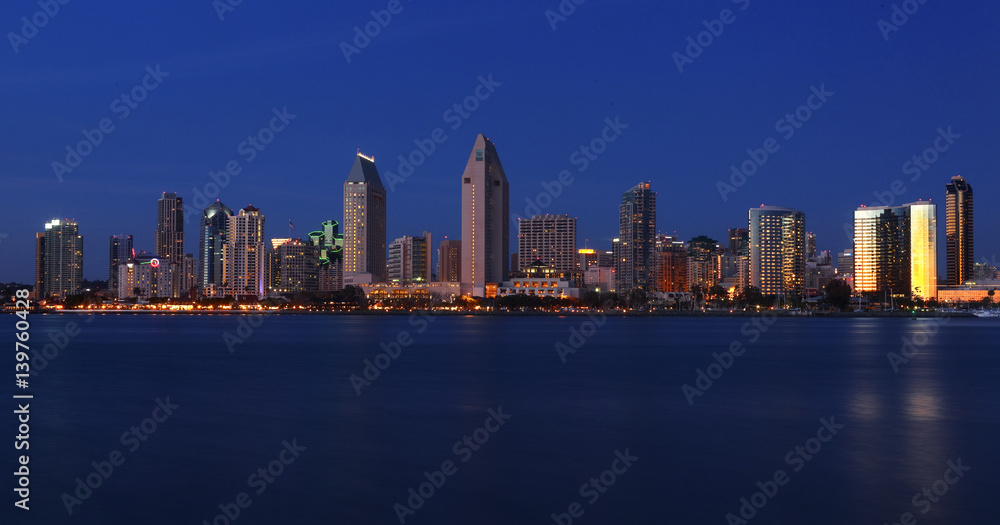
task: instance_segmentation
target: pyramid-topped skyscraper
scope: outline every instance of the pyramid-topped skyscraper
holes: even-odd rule
[[[344,185],[344,230],[343,234],[344,252],[344,285],[386,281],[386,192],[374,162],[374,158],[358,153]]]
[[[479,133],[462,176],[462,291],[477,296],[485,296],[486,285],[502,283],[509,271],[509,185],[494,144]]]

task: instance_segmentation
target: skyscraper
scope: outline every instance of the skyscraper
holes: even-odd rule
[[[509,272],[509,184],[494,144],[480,133],[475,141],[462,177],[462,271],[463,291],[476,296],[484,296],[487,283],[502,283]]]
[[[343,290],[344,238],[339,232],[339,223],[333,219],[322,222],[322,229],[309,233],[310,243],[318,248],[319,271],[318,275],[319,291],[326,292]]]
[[[806,251],[805,256],[807,261],[814,261],[817,259],[817,255],[816,234],[812,232],[806,232]]]
[[[619,208],[619,230],[618,247],[619,255],[616,260],[615,270],[617,283],[616,288],[619,293],[628,294],[632,289],[640,288],[650,292],[655,289],[654,276],[654,263],[653,259],[656,230],[656,193],[651,191],[650,182],[645,182],[637,185],[622,194],[622,202]]]
[[[918,202],[896,207],[860,207],[855,212],[854,280],[856,292],[880,292],[903,297],[920,297],[926,300],[937,298],[937,274],[936,205],[929,202]]]
[[[937,298],[938,285],[937,264],[937,205],[922,201],[908,205],[910,209],[910,228],[911,268],[910,272],[911,288],[911,297],[919,297],[928,300]]]
[[[576,271],[578,267],[578,253],[576,248],[577,226],[577,219],[564,215],[551,215],[547,214],[518,219],[518,254],[519,262],[517,270],[523,271],[530,265],[540,259],[544,265],[566,272]]]
[[[265,293],[265,259],[264,226],[265,218],[258,209],[251,205],[242,209],[234,216],[228,220],[227,242],[223,250],[223,287],[225,294],[235,297],[242,296],[255,296],[261,299]]]
[[[111,235],[109,245],[109,265],[108,290],[113,296],[117,296],[118,290],[118,286],[119,266],[128,262],[132,259],[133,253],[133,236],[129,235]]]
[[[164,192],[158,201],[157,228],[154,234],[155,254],[162,259],[166,259],[176,264],[182,264],[185,255],[184,248],[183,199],[175,193]]]
[[[690,292],[689,269],[688,271],[689,259],[688,249],[684,242],[673,236],[661,236],[657,244],[656,263],[656,290],[662,292]]]
[[[445,239],[440,244],[438,258],[438,281],[443,282],[461,282],[461,267],[462,255],[461,240],[453,240]]]
[[[730,228],[728,231],[729,243],[727,248],[727,252],[736,256],[749,256],[749,230],[745,228]]]
[[[36,255],[36,261],[41,264],[41,272],[36,271],[36,280],[39,273],[41,278],[39,298],[49,297],[56,299],[64,300],[67,296],[80,293],[83,279],[83,237],[79,235],[78,225],[75,221],[54,219],[46,224],[44,233],[36,237],[36,249],[41,248],[41,253]]]
[[[750,285],[760,289],[764,295],[801,296],[805,291],[805,218],[801,211],[775,206],[762,206],[749,210]]]
[[[973,279],[975,262],[973,236],[973,189],[962,176],[951,177],[951,182],[946,185],[946,240],[947,262],[947,284],[955,286]]]
[[[717,241],[706,236],[699,236],[692,239],[688,244],[688,282],[691,287],[700,287],[703,292],[707,292],[721,281],[721,251]]]
[[[228,221],[233,215],[233,211],[218,200],[205,208],[202,214],[199,236],[200,244],[199,248],[198,275],[198,281],[203,293],[209,293],[211,286],[221,287],[223,282],[223,249],[227,242],[228,232]]]
[[[374,162],[374,158],[358,153],[344,186],[344,277],[350,284],[368,282],[384,282],[386,278],[386,192]]]

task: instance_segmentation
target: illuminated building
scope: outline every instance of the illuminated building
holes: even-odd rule
[[[351,284],[363,282],[384,282],[386,278],[386,191],[382,183],[373,158],[358,153],[344,185],[344,229],[343,240],[344,264],[343,268],[345,284]]]
[[[578,270],[578,255],[576,246],[577,228],[577,219],[564,215],[555,215],[547,214],[518,219],[518,249],[519,263],[517,269],[521,270],[539,260],[546,265],[562,271]]]
[[[618,246],[619,256],[616,260],[616,288],[619,293],[627,294],[632,290],[638,288],[648,291],[654,291],[654,262],[653,258],[656,232],[656,193],[651,191],[649,181],[637,185],[622,194],[622,202],[619,208],[619,231]]]
[[[314,231],[309,234],[311,244],[317,247],[317,253],[319,265],[318,281],[319,291],[327,292],[342,290],[344,286],[343,279],[344,251],[344,236],[339,233],[339,222],[332,220],[323,221],[321,230]]]
[[[688,265],[689,261],[688,250],[684,242],[678,240],[672,236],[661,236],[657,241],[656,264],[656,291],[663,292],[690,292]]]
[[[129,235],[111,235],[109,241],[109,266],[108,289],[112,296],[116,296],[118,292],[118,286],[119,266],[131,260],[133,253],[133,236]]]
[[[959,285],[973,279],[975,261],[973,235],[973,188],[960,176],[952,177],[950,184],[946,184],[946,224],[947,284],[954,286]]]
[[[157,212],[157,226],[154,235],[155,254],[160,258],[176,263],[181,264],[185,254],[184,249],[183,199],[175,193],[164,192],[158,201]]]
[[[494,144],[480,133],[476,139],[462,176],[462,266],[461,273],[464,289],[474,296],[484,296],[487,283],[498,284],[506,278],[509,271],[509,184]]]
[[[404,236],[396,239],[388,246],[388,278],[390,283],[408,285],[416,283],[427,283],[432,281],[432,235],[425,231],[421,237]]]
[[[174,297],[174,284],[178,278],[177,274],[183,265],[171,264],[167,259],[161,259],[154,254],[141,252],[119,266],[118,285],[117,295],[119,299],[146,298],[169,298]]]
[[[745,228],[730,228],[728,232],[729,243],[727,248],[727,252],[736,256],[749,256],[749,230]]]
[[[36,281],[40,277],[40,283],[36,283],[36,292],[39,298],[51,298],[64,300],[67,296],[80,293],[83,279],[83,237],[78,234],[78,225],[75,221],[54,219],[45,224],[44,232],[36,235],[36,262],[41,270],[36,269]]]
[[[903,297],[920,297],[924,299],[935,299],[938,293],[937,272],[937,221],[935,204],[922,201],[896,207],[860,207],[855,212],[855,244],[853,254],[854,287],[857,292],[880,292]]]
[[[277,277],[273,290],[278,293],[291,293],[314,292],[319,290],[319,248],[300,239],[288,239],[274,249],[274,273]]]
[[[816,260],[817,256],[816,234],[812,232],[806,232],[806,250],[805,255],[807,261]]]
[[[500,284],[497,289],[497,296],[501,297],[520,294],[563,299],[568,298],[580,298],[584,291],[580,286],[582,275],[576,271],[563,271],[547,265],[540,261],[536,261],[514,276]]]
[[[223,248],[227,243],[229,219],[233,216],[233,211],[218,200],[203,210],[200,227],[199,242],[198,281],[203,293],[208,293],[212,287],[218,288],[222,286],[223,278]]]
[[[854,272],[854,251],[851,249],[839,253],[838,258],[837,273],[841,276],[853,276]]]
[[[440,244],[438,258],[438,273],[437,280],[440,282],[461,282],[461,267],[462,255],[461,240],[451,240],[445,239]]]
[[[264,217],[259,210],[251,205],[244,208],[228,220],[227,241],[223,250],[223,280],[222,288],[224,294],[235,298],[251,296],[262,298],[265,293],[265,270]]]
[[[908,205],[910,210],[910,229],[911,269],[910,273],[911,289],[911,296],[915,298],[919,297],[926,300],[936,299],[938,294],[937,241],[937,206],[929,202],[917,202]]]
[[[688,272],[687,282],[691,288],[699,287],[706,292],[721,281],[721,250],[717,241],[706,236],[700,236],[692,239],[688,244],[687,252],[688,258],[687,268]],[[689,291],[687,290],[659,290],[663,291]]]
[[[759,289],[764,295],[799,296],[804,295],[805,273],[805,218],[801,211],[775,206],[763,206],[749,210],[749,284]]]

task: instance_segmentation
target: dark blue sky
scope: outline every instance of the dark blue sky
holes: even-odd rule
[[[765,203],[802,209],[821,249],[840,250],[850,246],[843,227],[859,204],[869,204],[899,178],[907,187],[896,203],[932,198],[943,204],[944,186],[953,174],[965,175],[977,193],[977,258],[995,258],[1000,221],[990,207],[1000,193],[994,157],[1000,132],[997,71],[1000,7],[996,3],[928,1],[885,40],[876,22],[892,16],[892,3],[875,1],[775,3],[740,0],[651,2],[587,0],[553,30],[544,12],[559,2],[409,2],[349,64],[340,46],[390,2],[243,2],[220,20],[210,0],[180,3],[70,2],[15,53],[9,35],[0,51],[4,108],[2,185],[5,199],[0,218],[0,280],[33,280],[34,233],[53,217],[78,219],[85,239],[85,278],[106,279],[107,237],[113,233],[133,233],[137,249],[152,249],[157,199],[162,191],[177,191],[188,200],[231,160],[243,170],[220,195],[232,209],[252,203],[266,214],[268,237],[286,237],[289,218],[302,236],[326,219],[342,219],[342,185],[358,148],[375,157],[383,177],[436,128],[443,128],[448,139],[388,197],[389,238],[429,230],[439,239],[460,237],[460,176],[477,132],[494,139],[510,182],[513,214],[567,168],[575,179],[545,211],[579,216],[579,241],[604,249],[617,234],[617,207],[623,190],[648,179],[658,193],[658,229],[688,238],[704,234],[723,240],[726,228],[746,225],[747,209]],[[62,183],[50,167],[106,117],[116,128]],[[715,184],[772,136],[779,147],[743,186],[723,200]],[[673,57],[726,8],[736,19],[680,73]],[[938,129],[950,126],[960,137],[913,183],[902,164],[933,145]],[[274,107],[297,115],[251,163],[237,148],[270,122]],[[142,82],[147,65],[169,74],[123,121],[111,102]],[[797,108],[821,85],[834,94],[787,140],[775,123]],[[629,126],[581,173],[572,153],[600,135],[609,117]],[[456,130],[444,112],[475,92],[480,75],[501,83]],[[2,31],[21,33],[22,21],[41,9],[35,1],[11,0],[0,9]],[[197,251],[196,228],[188,224],[187,252]]]

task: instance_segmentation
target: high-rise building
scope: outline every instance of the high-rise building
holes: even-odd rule
[[[36,283],[40,290],[37,297],[64,300],[67,296],[80,293],[83,279],[83,237],[79,235],[78,225],[75,221],[54,219],[45,224],[44,232],[36,236],[36,248],[41,250],[36,255],[36,262],[41,264],[41,273],[36,269],[36,281],[40,273],[41,283]]]
[[[801,296],[805,291],[805,218],[801,211],[775,206],[763,206],[749,210],[750,249],[750,285],[760,289],[764,295]]]
[[[133,235],[111,235],[109,245],[109,265],[108,290],[113,296],[117,296],[118,288],[119,266],[131,260],[133,256]]]
[[[727,249],[728,253],[738,256],[749,256],[749,230],[745,228],[729,228],[728,233],[729,243]]]
[[[277,280],[274,284],[273,289],[277,293],[291,293],[314,292],[319,290],[319,266],[318,247],[312,244],[304,242],[300,239],[289,239],[274,248],[274,258],[272,264],[275,268],[272,274],[277,276]]]
[[[817,258],[817,253],[816,234],[812,232],[806,232],[806,251],[805,255],[807,261],[815,261]]]
[[[690,292],[689,258],[688,249],[684,242],[672,236],[661,236],[657,244],[656,263],[656,290],[660,292]]]
[[[41,300],[45,298],[44,282],[45,266],[45,232],[36,232],[36,261],[35,284],[33,295],[34,300]]]
[[[172,264],[165,260],[160,260],[155,253],[140,252],[119,266],[118,287],[117,293],[119,299],[130,299],[138,297],[145,299],[158,298],[170,298],[175,296],[175,283],[178,279],[178,274],[183,268],[183,264]]]
[[[461,240],[451,240],[445,239],[440,244],[438,258],[438,280],[442,282],[462,282],[461,271],[462,253]]]
[[[947,263],[947,284],[954,286],[962,284],[973,279],[975,260],[973,239],[974,235],[973,220],[973,187],[961,176],[954,176],[946,186],[946,241]]]
[[[854,252],[852,248],[841,252],[838,255],[837,273],[841,276],[854,276]]]
[[[410,285],[416,283],[428,283],[432,281],[432,262],[433,250],[432,235],[425,231],[421,237],[404,236],[396,239],[388,246],[388,281],[394,284]]]
[[[854,262],[855,290],[859,292],[881,292],[899,296],[907,295],[910,291],[910,211],[907,206],[885,207],[859,207],[855,212]]]
[[[223,293],[234,297],[245,296],[255,296],[261,299],[265,293],[265,257],[264,228],[265,218],[258,209],[251,205],[242,209],[228,220],[227,242],[223,250]]]
[[[374,162],[374,158],[358,153],[344,185],[344,278],[350,284],[368,282],[385,282],[386,276],[386,192]]]
[[[692,239],[688,244],[688,282],[691,287],[700,287],[702,291],[706,292],[721,281],[721,250],[717,241],[706,236],[700,236]]]
[[[637,287],[647,291],[654,291],[654,263],[653,259],[656,233],[656,193],[652,191],[649,181],[637,185],[622,194],[622,202],[619,208],[619,233],[618,244],[619,256],[616,260],[617,293],[626,294]]]
[[[518,248],[519,262],[517,270],[523,271],[530,265],[539,260],[547,266],[565,272],[578,270],[578,255],[576,247],[577,225],[577,219],[564,215],[553,215],[547,214],[518,219]]]
[[[480,133],[476,139],[462,176],[462,287],[475,296],[485,296],[486,284],[497,284],[506,280],[509,269],[509,184],[494,144]]]
[[[860,207],[855,212],[855,245],[853,255],[853,267],[855,290],[861,292],[880,292],[903,297],[920,297],[926,300],[937,299],[937,206],[931,202],[921,201],[897,207]]]
[[[184,247],[184,220],[183,199],[175,193],[164,192],[158,201],[157,226],[154,235],[155,253],[160,259],[164,259],[181,265],[185,254]]]
[[[919,297],[925,300],[936,299],[938,295],[937,240],[937,206],[930,202],[922,201],[908,205],[910,209],[911,287],[911,297]]]
[[[212,287],[221,288],[223,281],[223,249],[227,243],[229,219],[233,216],[233,211],[218,200],[205,208],[202,214],[199,236],[200,244],[199,248],[198,275],[198,281],[203,293],[210,293]]]
[[[598,264],[599,256],[597,250],[590,248],[582,248],[577,250],[576,269],[580,271],[586,272],[590,266],[597,266]]]
[[[336,291],[343,289],[344,240],[343,235],[339,233],[339,222],[332,220],[322,222],[322,229],[309,233],[310,243],[318,248],[317,254],[319,261],[318,281],[319,291],[325,292]]]

